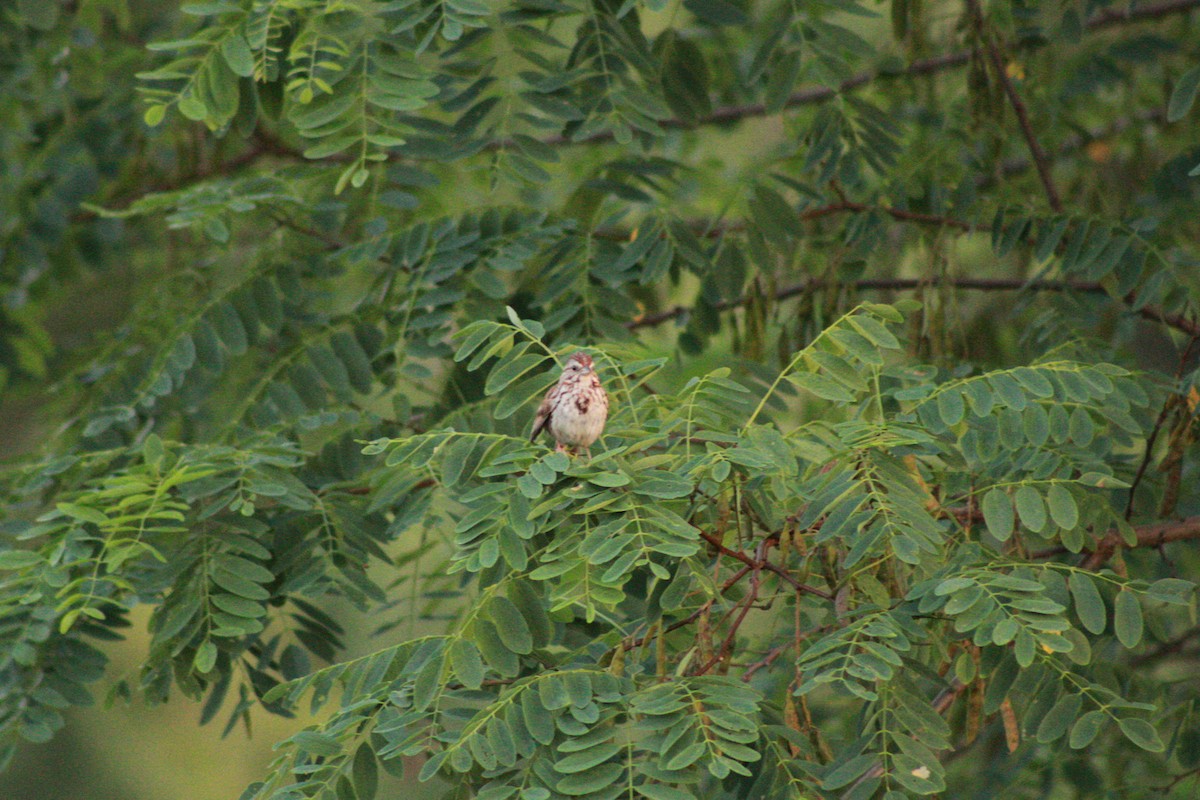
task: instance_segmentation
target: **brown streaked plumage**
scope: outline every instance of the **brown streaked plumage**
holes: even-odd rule
[[[595,442],[604,428],[608,411],[608,398],[595,373],[592,358],[580,350],[569,358],[556,385],[548,391],[536,413],[531,436],[531,442],[546,429],[555,438],[557,451],[573,451],[579,446],[590,458],[590,445]]]

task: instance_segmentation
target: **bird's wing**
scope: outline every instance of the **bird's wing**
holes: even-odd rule
[[[553,387],[544,398],[535,415],[532,431],[530,437],[531,442],[535,440],[542,431],[546,429],[550,421],[552,406],[552,399],[554,392]]]

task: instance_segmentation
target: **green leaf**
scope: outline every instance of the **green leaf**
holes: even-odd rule
[[[193,660],[193,665],[196,671],[202,674],[207,674],[212,670],[216,662],[218,650],[215,644],[210,640],[205,640],[197,649],[196,653]]]
[[[335,737],[322,732],[308,730],[310,731],[301,731],[293,735],[290,741],[301,750],[312,755],[327,757],[334,757],[342,754],[342,746]]]
[[[525,497],[532,500],[537,499],[541,496],[543,489],[543,485],[531,475],[527,474],[517,479],[517,487],[520,493]]]
[[[459,638],[450,645],[448,653],[452,667],[459,680],[468,688],[477,689],[481,686],[485,674],[481,656],[474,643]]]
[[[533,642],[530,630],[524,618],[517,607],[508,597],[496,594],[488,605],[489,615],[495,624],[500,637],[506,647],[513,652],[519,654],[527,654],[533,651]]]
[[[1134,648],[1140,641],[1143,634],[1143,618],[1140,604],[1135,594],[1129,590],[1124,588],[1115,596],[1114,609],[1114,630],[1119,641],[1127,648]]]
[[[791,374],[788,379],[799,387],[823,399],[838,402],[852,402],[856,396],[841,384],[826,376],[818,373],[805,373],[801,372]]]
[[[39,552],[18,550],[10,550],[8,551],[0,552],[0,569],[22,570],[35,565],[46,563],[43,557]]]
[[[1023,525],[1033,532],[1041,532],[1045,527],[1048,519],[1045,505],[1041,496],[1033,486],[1023,485],[1017,488],[1014,497],[1016,509]]]
[[[664,783],[643,783],[634,787],[639,794],[649,800],[696,800],[695,795]]]
[[[1012,377],[1034,396],[1041,398],[1051,398],[1054,394],[1054,387],[1041,371],[1027,367],[1019,367],[1011,371]]]
[[[946,426],[951,427],[959,423],[962,419],[965,412],[965,406],[962,393],[955,389],[941,391],[937,396],[937,404],[939,415]]]
[[[221,53],[230,69],[237,75],[241,77],[251,77],[254,72],[254,64],[252,52],[245,38],[239,34],[230,34],[225,37],[221,45]]]
[[[370,392],[374,384],[374,377],[369,358],[355,336],[346,331],[337,331],[330,338],[330,343],[338,359],[346,371],[349,381],[355,391],[364,394]]]
[[[685,497],[692,493],[694,487],[688,482],[680,479],[668,478],[651,478],[635,485],[632,490],[638,494],[664,499],[671,499]]]
[[[1149,586],[1146,591],[1146,596],[1152,599],[1171,604],[1187,605],[1197,588],[1196,583],[1186,580],[1171,578],[1165,578],[1156,581]]]
[[[64,514],[74,519],[99,525],[106,525],[109,521],[109,517],[100,510],[73,503],[65,502],[60,502],[55,507]]]
[[[1000,488],[993,488],[987,492],[983,499],[982,506],[985,522],[990,533],[1000,541],[1007,541],[1012,535],[1015,525],[1015,515],[1012,502],[1004,490]]]
[[[1018,633],[1015,641],[1014,654],[1018,665],[1023,669],[1027,668],[1032,664],[1036,654],[1036,642],[1034,638],[1027,629],[1021,629]]]
[[[1100,635],[1105,630],[1107,619],[1107,612],[1100,594],[1092,578],[1082,571],[1074,571],[1068,579],[1068,586],[1074,602],[1076,613],[1085,628],[1093,634]]]
[[[324,381],[337,396],[348,402],[351,396],[348,371],[342,362],[334,353],[331,348],[320,344],[316,344],[308,348],[307,355],[308,359]]]
[[[1123,734],[1133,743],[1144,750],[1157,753],[1165,751],[1165,746],[1158,734],[1157,730],[1147,721],[1135,718],[1122,718],[1118,720],[1118,724]]]
[[[1054,742],[1065,734],[1068,728],[1075,720],[1081,708],[1083,699],[1082,695],[1074,693],[1068,693],[1061,697],[1043,718],[1036,732],[1037,742],[1044,744]]]
[[[776,114],[785,108],[795,86],[800,77],[804,64],[800,53],[796,50],[788,50],[774,57],[767,79],[764,95],[766,109],[769,113]]]
[[[1013,640],[1017,635],[1019,631],[1019,625],[1016,619],[1010,617],[1006,617],[996,624],[992,632],[992,643],[998,646],[1004,646]]]
[[[219,338],[233,355],[242,355],[247,351],[248,345],[247,334],[240,317],[232,304],[228,303],[220,303],[211,313],[210,320]]]
[[[1088,712],[1080,717],[1071,728],[1069,739],[1069,746],[1074,749],[1081,749],[1087,747],[1094,739],[1101,729],[1106,717],[1103,711],[1097,709]]]
[[[378,766],[375,753],[369,743],[363,742],[357,749],[354,756],[352,767],[352,781],[355,792],[356,800],[372,800],[376,795],[378,787]]]
[[[616,763],[609,763],[585,771],[572,774],[565,777],[558,781],[555,788],[562,794],[573,796],[590,794],[612,785],[623,772],[623,765]]]
[[[514,581],[509,584],[508,595],[517,607],[528,625],[535,647],[544,647],[550,643],[553,629],[552,623],[547,612],[544,598],[536,584],[529,581]]]
[[[459,331],[454,337],[462,340],[454,356],[454,362],[460,362],[468,358],[486,341],[492,336],[495,331],[494,324],[489,322],[477,322]]]
[[[241,557],[226,553],[219,553],[213,556],[212,561],[215,567],[230,573],[236,576],[255,583],[271,583],[275,578],[274,574],[269,570],[256,563]]]
[[[267,610],[261,603],[234,595],[222,594],[214,594],[212,598],[213,605],[234,616],[255,619],[266,615]]]
[[[413,681],[412,696],[413,707],[423,711],[431,706],[439,693],[443,661],[442,653],[438,653],[427,660],[418,671]]]
[[[627,475],[617,472],[606,472],[588,476],[587,481],[598,486],[612,488],[628,485],[632,481]]]
[[[521,701],[522,711],[522,718],[531,737],[537,742],[543,745],[548,745],[553,741],[555,734],[554,716],[540,703],[540,695],[536,692],[527,690],[522,695]]]
[[[1200,66],[1195,66],[1184,73],[1176,83],[1168,102],[1167,118],[1169,122],[1175,122],[1183,118],[1191,108],[1195,100],[1197,92],[1200,87]]]
[[[166,110],[166,105],[156,104],[148,107],[143,116],[143,120],[148,127],[157,127],[165,119]]]
[[[665,769],[672,771],[682,770],[695,764],[704,754],[707,749],[706,743],[702,741],[697,741],[684,747],[669,757],[663,765]]]
[[[1075,528],[1079,520],[1078,508],[1070,491],[1060,484],[1053,484],[1048,488],[1046,500],[1051,518],[1055,524],[1062,528],[1069,529]]]
[[[876,756],[869,754],[863,754],[850,758],[841,764],[837,765],[823,776],[822,785],[824,789],[832,791],[846,786],[860,777],[876,762]]]
[[[527,354],[511,359],[504,358],[490,374],[485,385],[485,394],[493,395],[501,391],[527,373],[543,364],[546,360],[544,355],[538,354]]]
[[[582,751],[576,752],[554,763],[554,769],[561,774],[569,774],[589,769],[598,765],[608,760],[622,750],[622,746],[616,742],[609,741],[600,743]]]

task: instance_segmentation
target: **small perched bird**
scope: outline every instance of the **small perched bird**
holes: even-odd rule
[[[548,391],[535,416],[531,437],[531,442],[544,430],[548,430],[557,443],[557,450],[574,452],[574,448],[581,447],[590,459],[590,445],[594,443],[604,429],[608,412],[608,397],[595,373],[592,358],[580,350],[569,358],[556,385]]]

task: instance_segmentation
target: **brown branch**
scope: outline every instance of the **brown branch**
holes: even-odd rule
[[[335,236],[310,226],[295,221],[285,217],[279,216],[274,219],[280,227],[286,228],[299,234],[316,240],[322,243],[327,251],[336,251],[344,248],[347,244]]]
[[[1030,122],[1027,109],[1020,95],[1017,91],[1008,73],[1008,68],[995,40],[987,26],[978,0],[966,0],[978,37],[982,40],[996,77],[1003,89],[1015,114],[1051,207],[1056,213],[1063,210],[1060,197],[1050,172],[1048,156],[1040,144]]]
[[[732,651],[737,634],[758,597],[760,586],[760,568],[756,567],[751,570],[750,588],[743,601],[737,617],[730,626],[729,631],[725,638],[708,661],[697,669],[695,674],[704,675],[724,658],[728,657]],[[761,554],[762,544],[755,560],[759,564],[766,564],[766,558]]]
[[[742,552],[728,548],[713,534],[701,531],[700,536],[720,553],[733,558],[754,569],[765,569],[777,575],[795,589],[828,600],[833,600],[832,595],[822,590],[800,583],[782,567],[764,558],[757,560]]]
[[[1135,528],[1137,539],[1136,547],[1158,547],[1170,542],[1195,539],[1200,539],[1200,516],[1193,516],[1182,520],[1159,522]],[[1092,553],[1085,558],[1081,565],[1084,569],[1095,570],[1102,566],[1124,542],[1119,531],[1113,530],[1106,534],[1100,541]]]
[[[773,647],[761,660],[748,665],[742,675],[741,680],[744,682],[749,682],[757,671],[769,666],[784,652],[793,645],[792,640]]]
[[[185,173],[171,178],[154,181],[145,186],[139,186],[135,197],[123,197],[119,195],[97,203],[103,207],[123,210],[147,195],[179,190],[193,183],[211,178],[232,174],[266,156],[291,159],[302,158],[301,154],[273,134],[259,128],[252,133],[248,140],[249,146],[241,152],[225,160],[208,162]],[[79,209],[72,216],[72,222],[80,222],[95,218],[97,214],[91,210]]]
[[[1136,311],[1144,318],[1159,322],[1170,327],[1193,336],[1200,336],[1200,323],[1181,315],[1171,315],[1156,306],[1144,306]],[[1124,302],[1129,305],[1133,304],[1135,295],[1131,293],[1124,298]]]
[[[1182,519],[1157,522],[1133,527],[1137,542],[1132,545],[1125,544],[1119,530],[1113,528],[1102,537],[1080,565],[1083,569],[1094,570],[1102,566],[1114,553],[1118,547],[1158,547],[1171,542],[1200,539],[1200,516],[1193,516]],[[1069,552],[1064,546],[1057,546],[1030,554],[1033,560],[1049,558]]]
[[[696,609],[686,617],[677,620],[664,628],[664,632],[671,632],[695,622],[700,616],[713,602],[709,601]],[[723,583],[719,593],[723,594],[743,579],[754,568],[751,566],[744,566]],[[639,638],[628,637],[621,644],[627,652],[643,645],[651,639],[654,634],[647,634]]]

